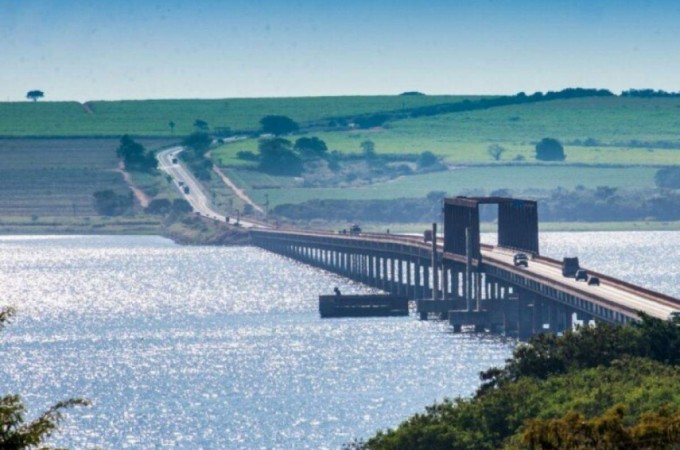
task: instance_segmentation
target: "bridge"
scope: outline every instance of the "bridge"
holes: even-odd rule
[[[498,331],[524,339],[541,331],[563,332],[577,323],[600,322],[623,324],[639,319],[639,311],[666,321],[674,311],[680,311],[680,300],[587,269],[588,275],[599,278],[599,285],[592,285],[562,275],[562,262],[539,255],[537,204],[533,201],[499,197],[455,197],[444,200],[444,241],[439,243],[434,223],[431,243],[421,237],[367,233],[353,234],[312,231],[254,228],[250,230],[253,244],[264,249],[337,274],[379,289],[416,300],[418,313],[422,319],[447,319],[457,333],[467,326],[480,330]],[[479,207],[486,204],[498,205],[498,246],[480,244]],[[518,251],[528,255],[528,267],[514,265],[513,257]]]

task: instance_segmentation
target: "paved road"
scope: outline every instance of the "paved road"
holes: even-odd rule
[[[200,184],[185,166],[179,162],[173,163],[173,159],[178,158],[179,153],[183,151],[183,147],[177,146],[162,151],[156,154],[159,164],[159,169],[165,172],[172,177],[173,182],[182,195],[191,205],[195,212],[205,217],[222,222],[226,222],[226,216],[214,209],[206,194],[203,191]],[[245,228],[257,227],[261,225],[248,221],[240,220],[239,224]],[[229,224],[237,224],[236,218],[229,218]],[[188,187],[189,192],[185,192],[185,187]]]
[[[671,312],[680,310],[680,302],[674,306],[660,297],[656,299],[642,292],[638,293],[632,292],[624,287],[616,284],[616,280],[608,281],[602,278],[600,286],[589,286],[585,281],[577,281],[573,278],[563,277],[561,268],[546,262],[534,260],[529,260],[529,266],[524,271],[546,277],[554,282],[560,283],[574,290],[601,297],[606,300],[634,310],[643,311],[651,316],[663,319],[668,319]],[[482,250],[483,259],[498,261],[513,265],[513,252],[498,248],[491,250]]]

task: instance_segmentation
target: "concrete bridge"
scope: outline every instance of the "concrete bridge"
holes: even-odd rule
[[[251,229],[251,238],[256,246],[380,289],[416,300],[421,319],[435,318],[449,320],[456,332],[467,326],[501,332],[523,338],[545,330],[560,332],[571,328],[574,324],[595,321],[621,324],[636,320],[640,311],[657,318],[668,319],[672,312],[680,310],[680,300],[589,270],[589,275],[599,277],[600,284],[595,286],[562,275],[562,262],[541,256],[539,252],[536,202],[518,199],[494,197],[476,198],[458,197],[444,199],[444,242],[437,242],[435,224],[433,242],[424,242],[423,238],[399,235],[363,233],[356,235],[294,230]],[[498,205],[498,246],[479,244],[479,207],[486,204]],[[512,258],[519,251],[529,256],[528,267],[516,266]]]

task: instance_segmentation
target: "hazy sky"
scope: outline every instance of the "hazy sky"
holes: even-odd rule
[[[192,0],[0,0],[0,100],[22,100],[29,89],[43,89],[47,100],[136,99],[149,98],[202,98],[374,94],[396,94],[410,89],[432,94],[489,94],[556,90],[571,86],[608,88],[617,91],[635,86],[680,91],[680,0]]]

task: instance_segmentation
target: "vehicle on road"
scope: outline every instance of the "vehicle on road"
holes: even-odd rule
[[[173,164],[177,164],[178,163],[178,159],[176,158],[172,158],[172,162]]]
[[[599,277],[595,276],[591,276],[588,280],[588,285],[593,286],[598,286],[600,285],[600,281]]]
[[[575,280],[578,281],[588,281],[588,274],[586,270],[580,269],[576,272],[575,276]]]
[[[668,319],[671,320],[673,320],[680,321],[680,311],[672,311],[669,315]]]
[[[526,253],[515,253],[513,257],[513,262],[515,266],[520,267],[528,267],[528,263],[529,259]]]
[[[184,185],[183,190],[185,194],[189,194],[190,193],[190,189],[189,186],[185,186]]]
[[[579,261],[577,257],[564,257],[562,264],[562,273],[564,277],[574,277],[580,268]]]
[[[357,224],[353,224],[349,229],[349,234],[354,235],[359,235],[361,232],[362,231],[359,225]]]

